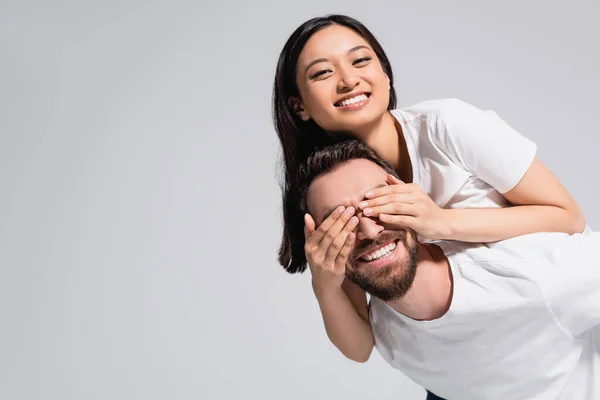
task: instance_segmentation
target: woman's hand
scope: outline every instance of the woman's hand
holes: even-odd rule
[[[388,174],[386,180],[389,185],[371,190],[364,195],[368,200],[360,202],[359,207],[365,216],[379,218],[382,222],[395,228],[410,228],[417,232],[420,236],[429,239],[448,239],[451,232],[451,222],[445,210],[437,206],[418,184],[406,184],[392,175]]]
[[[346,263],[351,252],[355,241],[355,235],[354,230],[358,223],[358,219],[354,214],[356,210],[352,207],[345,208],[340,205],[315,231],[315,222],[309,214],[305,214],[305,252],[312,276],[313,287],[315,291],[341,287],[345,277]]]

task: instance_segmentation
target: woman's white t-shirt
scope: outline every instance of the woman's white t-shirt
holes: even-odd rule
[[[401,125],[413,167],[413,182],[419,184],[437,205],[443,208],[485,208],[506,206],[507,202],[500,193],[506,193],[519,183],[533,161],[537,149],[535,143],[523,136],[513,129],[492,111],[484,111],[456,99],[446,99],[421,102],[408,108],[393,110],[392,114]]]

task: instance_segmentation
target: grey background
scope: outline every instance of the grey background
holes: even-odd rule
[[[277,142],[270,118],[271,87],[277,56],[289,34],[307,18],[332,12],[349,14],[363,21],[379,37],[393,64],[401,106],[425,99],[455,97],[495,111],[514,127],[539,144],[539,157],[548,164],[581,204],[592,227],[600,226],[597,156],[600,77],[598,1],[548,2],[544,1],[362,2],[352,6],[348,1],[258,2],[138,1],[3,1],[0,8],[0,399],[424,399],[424,391],[384,363],[376,352],[364,366],[345,359],[327,340],[308,275],[288,276],[275,261],[280,232],[280,200],[276,177]]]

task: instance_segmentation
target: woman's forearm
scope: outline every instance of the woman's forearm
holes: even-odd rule
[[[370,356],[374,345],[374,338],[370,323],[361,317],[354,307],[348,296],[341,287],[339,289],[323,291],[315,290],[315,294],[319,304],[328,336],[332,343],[347,357],[358,362],[366,362]]]
[[[529,205],[521,205],[502,208],[468,209],[444,209],[448,223],[447,236],[442,239],[470,242],[494,242],[526,234],[538,232],[564,232],[570,234],[582,232],[585,227],[585,220],[582,213],[578,208],[572,211],[555,206]]]

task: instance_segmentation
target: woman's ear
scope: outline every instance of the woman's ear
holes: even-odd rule
[[[304,121],[306,121],[311,118],[310,117],[309,113],[306,111],[301,101],[298,97],[290,96],[288,100],[288,105],[298,117]]]

